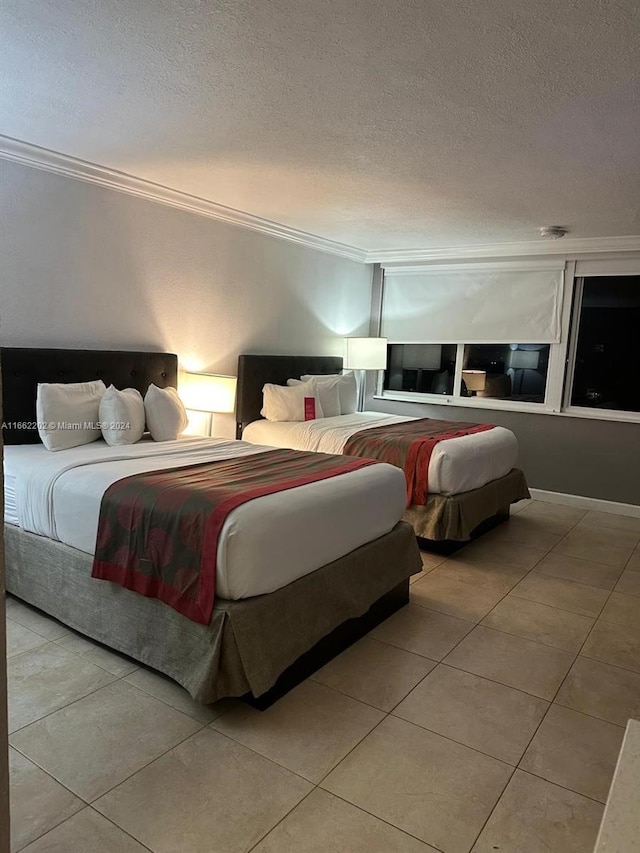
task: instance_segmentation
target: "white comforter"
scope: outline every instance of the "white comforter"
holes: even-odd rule
[[[250,501],[230,513],[222,529],[218,546],[217,593],[224,598],[236,599],[271,592],[390,531],[402,517],[406,496],[403,472],[389,465],[380,464]],[[255,454],[271,448],[240,442],[198,438],[183,438],[173,442],[142,441],[128,447],[110,447],[101,441],[64,451],[48,452],[41,444],[5,447],[5,520],[31,532],[54,539],[92,555],[94,549],[102,494],[113,482],[133,474]]]
[[[502,427],[437,443],[431,458],[429,468],[429,492],[447,495],[456,494],[478,488],[495,479],[505,475],[516,465],[518,453],[517,439],[511,431]],[[349,438],[358,431],[379,426],[415,420],[415,418],[391,415],[378,412],[362,412],[353,414],[296,423],[259,420],[248,425],[243,431],[243,440],[253,443],[304,450],[340,454]]]

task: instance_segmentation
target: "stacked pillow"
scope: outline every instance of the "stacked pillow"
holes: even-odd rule
[[[351,370],[342,374],[320,375],[305,375],[301,377],[302,382],[314,378],[319,387],[326,385],[336,381],[338,387],[340,411],[337,413],[342,415],[356,413],[358,404],[358,394],[357,383],[355,375]]]
[[[145,412],[143,400],[140,392],[132,388],[118,390],[111,384],[100,401],[99,416],[102,436],[107,444],[111,446],[122,446],[132,444],[141,439],[145,429]]]
[[[36,406],[36,416],[40,438],[46,448],[51,451],[63,450],[90,443],[102,437],[99,425],[99,409],[101,400],[106,392],[106,385],[100,380],[81,383],[41,383],[37,385]]]
[[[317,377],[309,377],[304,380],[291,379],[287,380],[287,386],[294,387],[314,382],[316,386],[322,412],[318,417],[333,417],[341,414],[339,397],[338,378],[332,378],[327,382],[322,382],[318,381]]]
[[[119,390],[112,385],[107,388],[101,380],[82,383],[40,383],[37,388],[36,409],[39,435],[45,447],[51,451],[68,449],[90,443],[102,437],[109,446],[123,446],[135,443],[142,438],[146,426],[155,441],[175,440],[186,427],[188,420],[184,406],[174,388],[162,389],[152,384],[147,391],[144,400],[138,390],[131,388]]]
[[[266,384],[263,389],[263,407],[260,414],[268,420],[295,422],[355,413],[357,409],[357,386],[354,373],[350,372],[343,374],[321,375],[305,375],[298,379],[289,379],[286,386]]]
[[[151,383],[145,395],[144,404],[147,426],[153,440],[158,441],[174,440],[187,428],[188,418],[185,408],[175,388],[169,387],[162,389]]]
[[[268,420],[277,422],[284,421],[288,422],[313,420],[324,417],[323,410],[315,380],[313,379],[306,382],[302,382],[290,387],[267,383],[263,388],[263,407],[260,414]]]

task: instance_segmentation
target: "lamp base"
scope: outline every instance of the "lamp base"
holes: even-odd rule
[[[366,395],[366,389],[367,371],[363,369],[357,372],[359,373],[358,380],[358,412],[363,412],[365,407]]]

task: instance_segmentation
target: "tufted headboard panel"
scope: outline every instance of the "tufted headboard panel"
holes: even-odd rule
[[[151,383],[161,387],[177,387],[178,361],[176,354],[163,353],[98,350],[22,348],[0,348],[3,409],[3,437],[6,444],[32,444],[40,441],[35,423],[36,417],[36,392],[38,383],[80,382],[102,379],[107,387],[111,384],[120,389],[131,387],[136,388],[143,396]]]
[[[260,412],[263,404],[262,388],[267,383],[286,385],[287,379],[296,378],[306,374],[332,374],[341,373],[343,368],[343,358],[333,356],[304,356],[243,354],[239,356],[236,413],[236,436],[240,437],[245,425],[261,418]]]

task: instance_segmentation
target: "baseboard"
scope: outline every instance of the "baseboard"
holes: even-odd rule
[[[631,517],[640,518],[640,506],[636,505],[604,500],[586,496],[568,494],[545,490],[530,488],[531,495],[535,500],[590,510]]]

